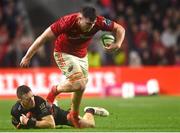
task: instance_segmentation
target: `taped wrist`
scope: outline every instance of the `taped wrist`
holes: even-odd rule
[[[31,118],[30,118],[27,123],[27,127],[30,128],[34,128],[36,125],[36,120]]]

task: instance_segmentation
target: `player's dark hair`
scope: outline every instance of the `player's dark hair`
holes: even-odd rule
[[[19,86],[17,89],[17,92],[16,93],[18,98],[21,99],[24,94],[26,94],[32,90],[27,86],[25,85],[21,85],[23,86]]]
[[[89,19],[92,23],[96,18],[97,17],[96,10],[95,8],[88,6],[86,6],[82,8],[81,11],[82,15],[86,18],[90,18]]]

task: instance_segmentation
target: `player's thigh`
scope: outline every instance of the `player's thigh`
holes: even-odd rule
[[[82,73],[83,75],[83,72],[79,62],[76,57],[65,53],[55,52],[54,53],[54,57],[57,64],[59,68],[59,70],[60,68],[62,72],[67,78],[70,77],[75,74]]]
[[[83,73],[84,77],[87,78],[88,76],[88,57],[86,56],[82,58],[77,58],[77,59],[79,62],[79,64]]]
[[[67,120],[67,116],[69,112],[70,111],[66,111],[58,107],[55,107],[54,111],[56,118],[55,116],[55,121],[56,125],[67,125],[72,126],[72,124]]]

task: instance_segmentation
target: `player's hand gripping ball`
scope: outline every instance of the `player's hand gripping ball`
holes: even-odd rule
[[[113,35],[109,34],[104,34],[104,36],[103,34],[101,38],[103,46],[106,47],[110,46],[111,44],[115,42],[115,37]]]

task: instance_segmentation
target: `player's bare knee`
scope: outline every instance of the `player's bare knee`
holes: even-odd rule
[[[83,77],[81,81],[81,90],[85,90],[88,79],[84,77]]]
[[[87,82],[88,81],[86,77],[84,77],[83,73],[78,73],[76,74],[75,74],[71,76],[70,76],[69,80],[72,84],[73,89],[76,91],[83,91],[85,89]]]
[[[84,78],[80,78],[82,79],[79,79],[73,82],[73,88],[77,91],[83,91],[85,88],[87,83],[85,79]]]

